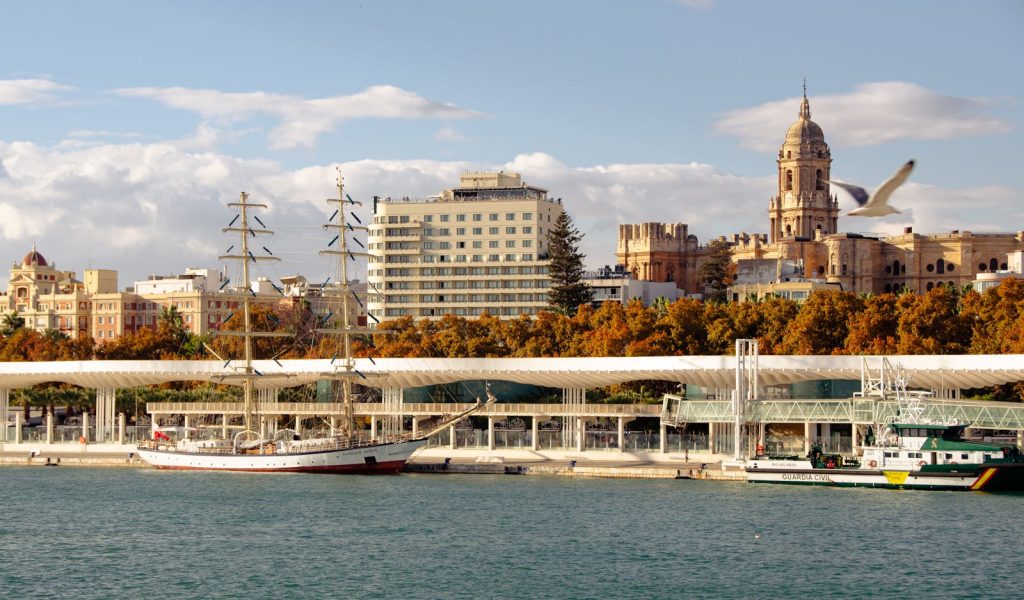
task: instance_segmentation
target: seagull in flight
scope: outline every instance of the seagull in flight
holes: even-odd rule
[[[879,217],[901,212],[887,204],[889,197],[898,187],[904,183],[909,176],[915,164],[915,160],[909,160],[896,173],[878,187],[870,197],[868,193],[864,188],[851,184],[829,180],[830,184],[838,186],[851,194],[859,206],[846,214],[850,216]]]

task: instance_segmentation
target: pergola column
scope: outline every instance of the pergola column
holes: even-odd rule
[[[449,425],[449,447],[453,450],[457,448],[456,431],[456,427],[453,425]]]
[[[6,442],[7,440],[9,417],[9,398],[10,390],[7,388],[0,388],[0,423],[3,423],[0,427],[0,442]]]
[[[583,444],[584,430],[581,417],[586,401],[585,388],[563,388],[562,393],[563,404],[565,405],[567,414],[563,429],[563,447],[582,449]]]
[[[111,387],[96,388],[96,408],[95,439],[92,441],[101,442],[108,442],[113,438],[115,426],[115,415],[116,395],[115,388]],[[84,433],[87,439],[89,439],[88,433]]]
[[[404,392],[403,388],[395,386],[382,387],[382,399],[385,416],[382,423],[383,435],[386,437],[397,436],[401,434],[403,425],[401,413],[402,407],[404,400]]]
[[[708,454],[710,455],[715,453],[716,435],[716,426],[717,424],[713,422],[708,422]]]
[[[625,417],[620,416],[618,419],[617,430],[618,434],[617,438],[618,446],[618,450],[621,452],[625,451]]]
[[[191,438],[191,434],[190,430],[191,424],[191,419],[190,415],[186,414],[183,417],[184,434],[183,437],[187,440]]]
[[[809,455],[810,451],[811,443],[811,422],[804,422],[804,456]]]
[[[539,446],[538,436],[539,437],[539,418],[535,415],[531,417],[531,450],[536,451]]]
[[[89,435],[89,414],[87,411],[83,411],[82,418],[82,433],[81,437],[87,442],[91,441],[90,440]]]
[[[495,419],[494,416],[488,416],[487,444],[488,450],[495,450],[495,430],[494,423]]]
[[[659,452],[663,454],[666,453],[667,445],[667,425],[663,422],[659,424]]]
[[[120,445],[124,445],[125,441],[126,422],[126,418],[124,413],[120,413],[118,416],[118,420],[117,443]]]
[[[370,421],[370,431],[371,439],[377,439],[378,435],[378,418],[375,416],[371,416]]]
[[[47,413],[46,426],[46,444],[54,444],[54,419],[52,413]]]

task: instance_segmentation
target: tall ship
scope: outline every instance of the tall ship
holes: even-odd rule
[[[877,424],[868,428],[862,455],[854,458],[825,453],[815,445],[806,457],[792,456],[765,456],[760,453],[745,468],[748,482],[930,490],[1017,492],[1024,491],[1024,459],[1016,447],[1006,447],[965,440],[963,435],[967,424],[929,422],[921,416],[924,412],[922,404],[928,400],[928,392],[906,391],[906,378],[899,374],[893,386],[899,406],[898,417],[890,423]]]
[[[339,263],[338,284],[340,327],[316,331],[339,338],[338,356],[330,361],[331,370],[322,374],[323,379],[338,382],[343,409],[340,431],[333,429],[330,435],[302,439],[293,429],[280,429],[269,436],[259,424],[258,405],[254,398],[254,386],[261,375],[253,366],[253,339],[262,337],[289,336],[287,332],[253,331],[250,298],[250,265],[262,261],[279,260],[263,247],[267,254],[252,252],[253,239],[272,233],[252,211],[267,208],[265,204],[250,202],[248,193],[242,192],[239,201],[227,205],[238,210],[238,216],[222,231],[239,234],[238,253],[221,256],[220,260],[239,261],[241,268],[241,307],[244,324],[240,331],[222,331],[217,335],[236,335],[242,337],[244,350],[242,364],[227,370],[233,361],[224,359],[226,372],[220,379],[225,383],[241,383],[245,417],[242,430],[224,439],[182,440],[173,441],[163,434],[139,445],[138,456],[158,469],[229,471],[390,474],[399,473],[412,455],[425,444],[432,431],[416,438],[406,434],[369,437],[356,429],[353,411],[353,379],[366,377],[357,370],[352,351],[353,336],[372,334],[373,330],[352,322],[349,298],[360,301],[349,282],[348,263],[369,254],[349,248],[349,235],[368,231],[351,212],[357,224],[349,223],[347,213],[361,204],[345,194],[340,171],[337,183],[338,196],[326,201],[337,208],[323,228],[337,232],[329,247],[339,242],[338,250],[322,250],[320,254],[336,257]],[[434,430],[444,427],[480,408],[480,404],[440,424]]]

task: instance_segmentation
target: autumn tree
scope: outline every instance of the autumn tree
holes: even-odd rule
[[[847,354],[869,354],[873,355],[894,354],[897,350],[899,316],[898,297],[892,294],[875,295],[865,298],[863,310],[851,316],[848,325],[848,332],[845,346]]]
[[[549,296],[549,303],[555,310],[572,316],[581,305],[588,304],[593,300],[593,292],[582,280],[584,272],[583,260],[584,256],[578,248],[583,236],[576,228],[567,212],[563,211],[556,220],[553,227],[549,228],[547,239],[549,260],[548,273],[550,279]]]
[[[970,345],[971,335],[970,324],[961,312],[960,297],[956,291],[944,286],[938,286],[923,295],[909,294],[900,297],[898,304],[900,312],[897,328],[898,335],[897,352],[901,354],[957,354],[964,353]]]
[[[781,347],[782,353],[819,355],[824,354],[842,354],[845,350],[846,340],[849,334],[848,325],[853,315],[863,309],[863,299],[855,293],[835,290],[817,290],[811,294],[801,307],[784,338]]]

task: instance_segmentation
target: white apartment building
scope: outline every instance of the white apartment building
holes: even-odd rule
[[[439,318],[445,315],[474,316],[486,313],[503,318],[514,318],[521,314],[532,315],[548,307],[548,286],[547,234],[562,211],[561,200],[549,198],[547,190],[525,184],[518,173],[468,173],[461,175],[459,186],[427,199],[375,199],[373,223],[369,227],[368,249],[370,254],[368,269],[369,292],[368,313],[380,320],[409,316],[416,318]]]

